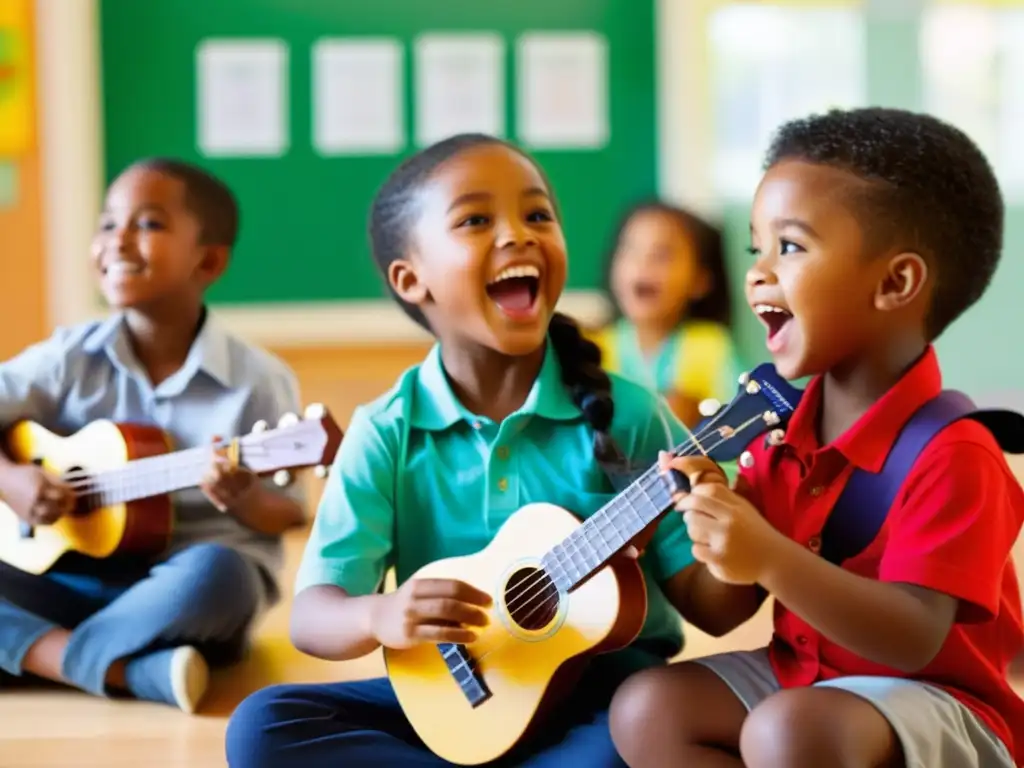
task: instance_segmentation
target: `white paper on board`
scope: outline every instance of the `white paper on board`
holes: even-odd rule
[[[288,51],[284,41],[267,39],[251,40],[206,40],[197,49],[197,92],[198,146],[206,156],[279,156],[288,148],[288,104],[287,85]]]
[[[591,31],[564,33],[525,33],[518,40],[517,113],[517,138],[529,147],[541,149],[596,149],[606,145],[609,135],[608,103],[607,44],[603,36]]]
[[[397,153],[405,147],[403,83],[403,50],[399,41],[389,38],[325,38],[316,43],[313,50],[313,138],[316,149],[322,155]]]
[[[421,35],[415,43],[415,59],[416,141],[422,147],[458,133],[477,131],[503,138],[505,131],[504,45],[501,36],[492,33],[436,34]]]
[[[713,15],[709,31],[712,66],[712,94],[715,101],[715,132],[714,181],[716,192],[726,199],[749,201],[761,176],[764,154],[775,131],[786,121],[835,108],[852,108],[866,104],[866,62],[864,13],[860,8],[806,8],[747,4],[724,7]]]

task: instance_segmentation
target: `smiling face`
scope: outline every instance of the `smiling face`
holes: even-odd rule
[[[201,299],[202,293],[223,269],[227,258],[226,249],[200,245],[200,223],[185,204],[184,183],[168,175],[144,168],[132,168],[121,175],[110,187],[91,248],[93,262],[104,297],[111,306],[120,309],[137,308],[168,300]]]
[[[889,279],[898,263],[887,258],[869,256],[863,231],[849,203],[852,192],[868,183],[838,168],[786,159],[769,169],[759,187],[754,202],[751,221],[752,253],[756,260],[747,273],[746,300],[767,328],[767,347],[781,376],[791,379],[828,372],[871,352],[874,342],[888,332],[886,310],[898,306],[889,297],[888,282],[900,296],[899,274]]]
[[[467,148],[437,167],[417,196],[418,216],[410,238],[407,257],[391,262],[387,276],[400,298],[419,307],[435,335],[445,343],[462,339],[515,357],[536,351],[545,341],[547,329],[566,280],[565,241],[547,186],[539,171],[528,159],[501,144],[489,143]]]
[[[700,264],[693,239],[681,222],[667,212],[656,210],[642,210],[631,217],[622,231],[613,259],[610,284],[615,300],[626,319],[638,326],[672,327],[678,323],[687,305],[706,294],[710,286],[710,277]]]

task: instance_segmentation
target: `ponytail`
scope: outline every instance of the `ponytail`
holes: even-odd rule
[[[607,473],[617,473],[623,470],[627,462],[625,457],[609,432],[614,414],[614,404],[611,394],[611,380],[601,366],[601,353],[598,346],[584,337],[577,322],[566,314],[554,313],[549,326],[549,335],[562,372],[562,379],[576,405],[582,412],[593,431],[593,450],[595,459],[600,463]]]

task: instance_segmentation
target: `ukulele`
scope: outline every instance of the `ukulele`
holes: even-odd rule
[[[76,510],[50,525],[30,526],[0,500],[0,560],[35,575],[45,573],[66,552],[76,552],[95,558],[106,558],[116,554],[153,555],[163,551],[170,542],[174,516],[171,492],[199,486],[210,466],[214,444],[172,452],[170,437],[154,426],[97,420],[68,437],[61,437],[32,421],[19,421],[6,432],[6,454],[16,463],[34,463],[56,474],[76,492]],[[333,460],[344,434],[322,405],[310,405],[301,420],[294,414],[285,414],[271,431],[265,422],[257,422],[251,434],[220,444],[236,455],[238,462],[258,475],[272,474],[279,487],[291,481],[289,470],[314,466],[321,478]]]
[[[529,736],[535,724],[570,691],[590,656],[627,647],[638,635],[647,616],[646,586],[637,561],[615,556],[674,508],[669,482],[655,464],[584,522],[559,506],[537,502],[522,507],[507,520],[491,543],[476,554],[439,560],[420,569],[411,578],[459,579],[491,595],[493,601],[488,624],[472,644],[422,644],[406,649],[384,648],[387,675],[406,716],[427,747],[444,760],[461,765],[477,765],[500,758]],[[780,378],[771,364],[765,364],[740,377],[740,388],[731,402],[698,424],[690,440],[674,449],[674,455],[705,455],[716,461],[749,460],[744,449],[761,433],[776,445],[802,393]]]

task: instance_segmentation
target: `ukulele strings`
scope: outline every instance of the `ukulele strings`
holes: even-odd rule
[[[145,490],[147,482],[160,477],[170,477],[177,473],[200,471],[211,459],[207,448],[194,448],[171,454],[167,454],[136,459],[126,466],[95,472],[84,470],[72,470],[60,476],[78,496],[97,495],[114,495],[118,492]],[[246,447],[246,454],[259,453],[260,447]],[[229,443],[224,443],[212,447],[226,447]]]
[[[718,413],[696,434],[690,433],[686,441],[679,446],[676,456],[683,456],[708,455],[709,450],[713,450],[761,417],[756,417],[743,424],[736,430],[726,433],[715,426],[718,421],[727,414],[730,408],[725,408]],[[525,599],[532,600],[536,595],[529,592],[546,578],[550,580],[550,576],[545,570],[540,569],[539,574],[534,576],[528,587],[524,587],[516,599],[506,606],[511,612],[513,604],[520,603]],[[650,498],[644,485],[651,473],[656,471],[656,467],[649,467],[631,485],[637,485]],[[701,441],[706,440],[712,433],[717,433],[724,438],[706,450]],[[630,489],[626,488],[619,496],[624,494]],[[577,552],[581,552],[577,546]]]
[[[516,618],[515,611],[533,602],[539,595],[543,595],[547,590],[547,585],[540,582],[550,582],[550,575],[541,568],[538,575],[534,577],[528,589],[519,597],[524,598],[505,606],[511,617],[518,625],[524,623],[553,600],[557,603],[563,595],[559,592],[545,597],[536,604],[522,620]],[[741,425],[738,429],[727,435],[717,442],[711,445],[705,450],[698,437],[693,435],[690,444],[679,450],[675,455],[687,457],[701,454],[705,455],[747,428],[762,417],[758,416]],[[476,672],[485,658],[507,646],[509,642],[518,639],[509,632],[509,635],[492,648],[479,656],[460,663],[453,671],[456,671],[463,666],[467,666],[472,672]],[[711,431],[713,423],[706,426],[702,436]],[[518,603],[517,609],[512,608],[513,603]]]
[[[513,619],[518,621],[515,616],[515,612],[525,603],[530,603],[542,593],[547,591],[548,585],[542,582],[552,582],[550,575],[542,568],[538,572],[522,590],[515,600],[511,601],[506,607]],[[724,436],[717,442],[709,446],[706,451],[699,438],[695,436],[691,441],[693,445],[686,445],[675,455],[687,457],[701,454],[705,455],[761,419],[759,415],[742,424],[734,431]],[[648,477],[654,468],[646,471],[635,483],[640,488],[644,495],[651,499],[646,487],[655,476],[660,478],[654,482],[664,482],[659,475]],[[541,603],[525,617],[524,621],[529,619],[545,603]],[[706,436],[711,429],[712,425],[708,425],[701,437]],[[582,551],[577,548],[578,553]]]

